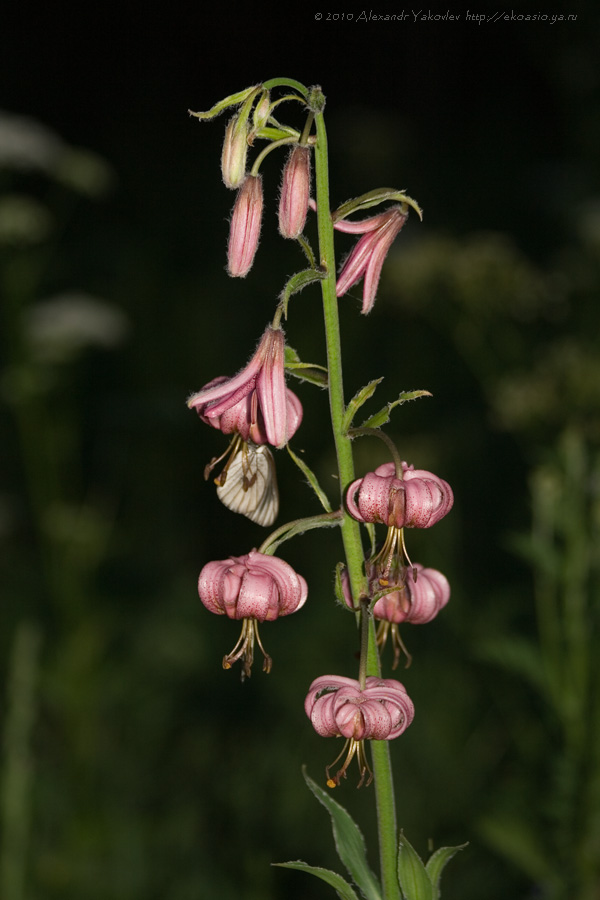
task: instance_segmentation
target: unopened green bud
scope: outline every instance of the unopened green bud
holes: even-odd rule
[[[246,174],[247,140],[248,130],[247,117],[242,117],[238,114],[231,119],[227,126],[223,146],[221,164],[223,181],[228,188],[237,189],[243,182]]]

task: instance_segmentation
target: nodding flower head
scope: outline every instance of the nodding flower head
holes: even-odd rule
[[[304,228],[309,204],[310,186],[310,148],[296,145],[290,153],[284,169],[279,207],[279,232],[285,238],[298,238]]]
[[[340,676],[321,676],[312,682],[305,701],[305,710],[318,734],[322,736],[344,736],[347,740],[341,753],[326,770],[328,787],[335,787],[346,774],[348,766],[356,754],[358,760],[360,775],[359,788],[367,776],[367,785],[373,777],[368,764],[364,747],[364,740],[391,740],[403,733],[413,720],[414,706],[402,684],[392,679],[383,679],[373,676],[367,677],[363,689],[358,681]],[[343,765],[332,778],[330,771],[347,750]]]
[[[453,506],[453,492],[448,483],[432,473],[424,470],[416,470],[403,461],[401,477],[397,477],[394,462],[384,464],[351,484],[347,492],[346,501],[349,514],[362,523],[380,523],[397,528],[410,527],[427,529],[444,517]]]
[[[344,262],[337,281],[336,292],[338,297],[342,296],[364,276],[362,314],[370,313],[375,301],[384,260],[394,240],[402,228],[408,217],[408,209],[397,205],[377,215],[357,222],[342,220],[336,223],[334,227],[340,231],[362,235]]]
[[[228,274],[233,277],[245,277],[252,266],[258,245],[262,220],[263,199],[262,176],[248,174],[239,187],[231,218],[228,246]]]
[[[400,636],[398,626],[403,623],[426,624],[433,620],[450,599],[450,586],[446,577],[440,572],[417,563],[406,565],[397,557],[388,560],[377,555],[366,563],[370,597],[376,600],[372,608],[372,616],[380,622],[377,632],[377,641],[380,648],[384,647],[391,630],[394,655],[393,670],[397,667],[401,654],[405,655],[407,668],[412,659]],[[343,570],[341,580],[344,599],[349,608],[354,609],[347,571]]]
[[[296,395],[285,386],[285,370],[284,365],[285,339],[282,329],[268,326],[253,357],[245,368],[232,378],[219,377],[210,382],[200,391],[190,396],[187,402],[189,407],[195,409],[203,420],[226,433],[237,433],[256,444],[268,443],[280,449],[291,438],[299,426],[302,419],[302,407]]]
[[[258,623],[277,619],[295,612],[303,606],[307,597],[307,582],[287,563],[281,559],[253,551],[243,557],[231,557],[225,560],[210,562],[204,566],[199,576],[198,589],[201,601],[210,612],[243,621],[242,633],[234,648],[223,660],[223,668],[228,669],[240,658],[243,663],[242,677],[250,676],[256,640],[264,656],[263,671],[270,672],[272,661],[262,646],[258,632]]]

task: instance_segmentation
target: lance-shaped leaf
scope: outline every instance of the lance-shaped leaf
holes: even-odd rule
[[[394,407],[416,399],[422,397],[431,397],[432,395],[429,391],[423,390],[414,390],[416,391],[403,392],[399,395],[398,399],[389,403],[381,410],[362,423],[361,428],[378,428],[390,421],[390,414]]]
[[[189,114],[202,120],[206,120],[216,117],[226,109],[232,106],[238,106],[248,99],[252,94],[257,95],[261,88],[261,85],[250,87],[244,90],[228,96],[215,104],[210,110],[203,112],[195,112],[188,110]]]
[[[359,409],[374,393],[378,385],[383,381],[383,377],[373,380],[359,390],[347,405],[342,422],[342,428],[344,433],[348,432],[352,424],[354,417]]]
[[[325,493],[320,486],[316,476],[305,462],[292,451],[288,442],[287,449],[292,459],[305,476],[313,489],[325,511],[329,513],[332,511],[331,505]]]
[[[353,213],[370,208],[379,204],[390,201],[404,203],[413,208],[421,220],[422,218],[422,211],[417,202],[402,191],[391,188],[380,188],[368,192],[356,198],[348,200],[333,213],[332,217],[334,224],[339,222]]]
[[[322,805],[326,808],[331,817],[334,838],[338,855],[348,872],[367,900],[382,900],[381,888],[378,880],[368,865],[364,839],[358,827],[348,812],[324,791],[303,771],[304,778],[309,788]]]
[[[436,900],[433,883],[421,859],[408,840],[401,831],[399,841],[398,864],[398,878],[405,900]]]
[[[457,846],[440,848],[432,854],[426,864],[426,870],[434,887],[434,898],[437,900],[441,896],[440,891],[439,884],[442,872],[448,861],[459,851],[467,847],[467,843]]]
[[[316,282],[324,279],[325,273],[319,269],[311,268],[298,272],[289,279],[280,295],[280,304],[282,305],[285,318],[287,319],[287,309],[290,297],[294,294],[299,292],[309,285]]]
[[[273,863],[272,865],[279,867],[300,870],[314,875],[333,887],[336,891],[341,900],[359,900],[351,885],[337,873],[333,871],[319,867],[313,867],[302,861],[295,861],[283,863]]]
[[[300,380],[307,381],[321,388],[326,388],[328,383],[328,372],[326,368],[317,364],[302,363],[295,349],[286,344],[285,353],[285,359],[284,363],[286,371]]]

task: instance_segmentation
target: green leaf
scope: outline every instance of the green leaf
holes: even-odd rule
[[[333,512],[327,496],[320,486],[316,476],[305,462],[291,450],[289,444],[287,444],[287,449],[292,459],[304,474],[314,491],[326,512]]]
[[[210,119],[216,117],[228,107],[241,105],[246,100],[250,97],[253,93],[257,95],[261,86],[252,86],[242,91],[229,96],[216,103],[210,110],[203,112],[195,112],[188,110],[189,114],[200,119]]]
[[[382,188],[370,191],[358,197],[347,201],[332,214],[334,224],[340,221],[353,213],[366,209],[387,201],[394,201],[406,204],[414,209],[422,221],[422,211],[417,202],[402,191],[390,188]]]
[[[432,395],[429,391],[423,390],[416,390],[414,391],[402,392],[399,396],[397,400],[387,404],[386,406],[363,423],[360,427],[367,428],[378,428],[389,422],[391,412],[394,407],[425,396],[431,397]]]
[[[326,273],[322,270],[313,268],[309,268],[301,271],[290,277],[280,295],[280,302],[283,306],[283,313],[287,321],[287,309],[290,297],[299,292],[309,285],[324,279]]]
[[[381,888],[377,878],[369,867],[366,856],[366,849],[364,839],[358,827],[348,812],[315,783],[303,769],[303,775],[309,788],[317,799],[327,810],[331,816],[333,833],[338,855],[354,881],[368,900],[382,900]]]
[[[351,426],[354,418],[358,410],[374,393],[377,387],[383,379],[383,376],[370,382],[359,390],[348,404],[345,411],[342,423],[342,429],[344,433],[347,433]]]
[[[401,831],[399,841],[398,864],[398,878],[405,900],[435,900],[434,887],[423,862],[406,837]]]
[[[312,383],[322,388],[326,388],[328,384],[328,373],[326,368],[317,364],[310,364],[301,362],[298,354],[293,348],[286,344],[284,365],[286,370],[296,378]]]
[[[274,142],[291,137],[299,138],[299,133],[293,129],[283,126],[271,127],[266,125],[256,131],[256,137]]]
[[[336,891],[341,900],[359,900],[352,887],[338,873],[319,867],[314,867],[307,864],[302,861],[294,861],[283,863],[273,863],[272,865],[284,868],[294,869],[307,872],[314,875],[332,886]]]
[[[440,848],[432,854],[426,864],[426,870],[434,889],[434,896],[436,899],[440,897],[440,891],[439,884],[442,872],[448,861],[459,851],[467,847],[467,843],[453,847],[446,847]]]

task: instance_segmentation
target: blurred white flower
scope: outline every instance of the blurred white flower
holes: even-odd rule
[[[0,110],[0,168],[5,168],[21,170],[40,169],[48,172],[53,168],[58,158],[64,150],[64,145],[61,139],[55,133],[32,118],[17,115]]]
[[[38,303],[29,309],[27,328],[32,351],[39,361],[52,363],[67,362],[88,346],[96,346],[108,349],[116,346],[123,341],[128,331],[128,321],[123,312],[105,301],[97,299],[83,293],[69,293],[56,296]]]

